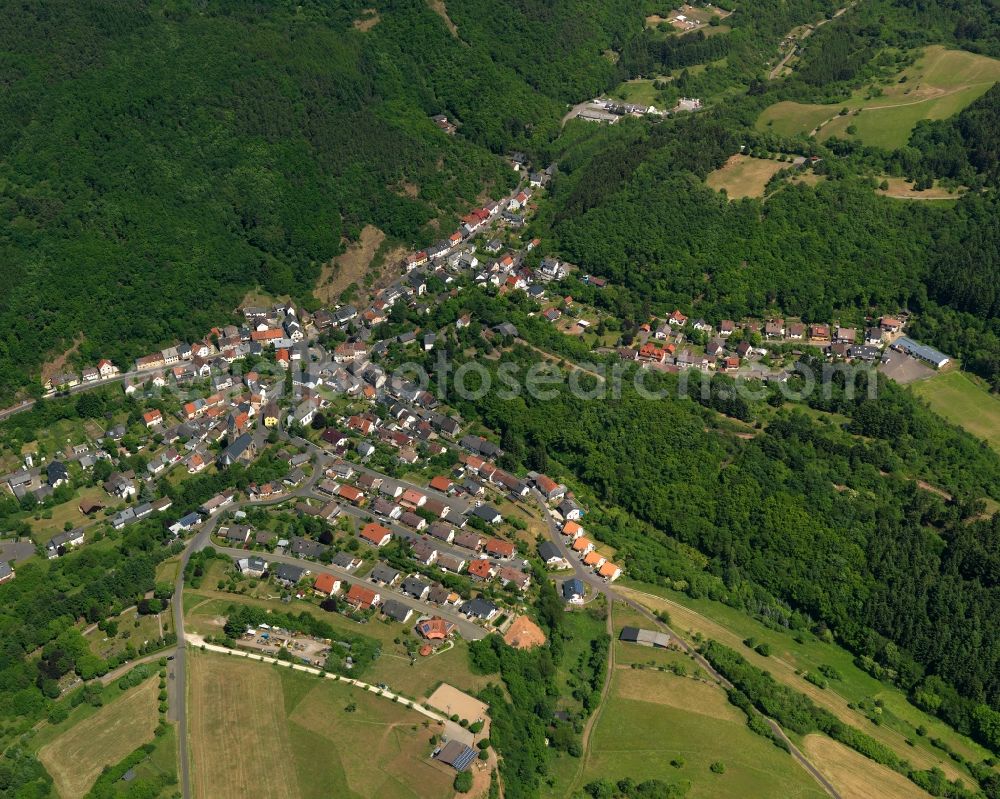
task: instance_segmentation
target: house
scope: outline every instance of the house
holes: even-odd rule
[[[792,340],[803,340],[805,333],[805,325],[801,323],[792,323],[788,325],[787,332],[787,337]]]
[[[566,562],[557,546],[548,540],[538,546],[538,552],[539,556],[548,567],[558,567],[566,564]]]
[[[583,564],[592,568],[599,568],[606,562],[606,558],[601,555],[596,550],[592,549],[585,554],[582,560]]]
[[[130,471],[127,475],[116,472],[110,475],[108,479],[104,484],[104,489],[109,495],[116,496],[124,500],[137,495],[137,490],[132,478],[133,476]]]
[[[274,428],[279,423],[279,409],[277,403],[273,402],[266,403],[262,413],[262,417],[264,425],[267,429]]]
[[[98,364],[97,368],[101,378],[104,379],[108,379],[117,376],[119,373],[119,368],[107,359],[102,359]]]
[[[374,547],[379,548],[388,544],[391,539],[392,535],[390,530],[374,522],[367,523],[359,534],[362,539]]]
[[[539,474],[534,479],[535,486],[542,494],[548,502],[560,500],[565,496],[567,490],[565,486],[556,482],[544,474]]]
[[[100,374],[96,367],[87,367],[82,370],[82,378],[83,382],[94,382],[100,379]]]
[[[412,557],[418,562],[426,566],[432,565],[438,558],[438,551],[427,538],[422,538],[412,543]]]
[[[414,611],[409,607],[395,599],[390,599],[385,601],[381,608],[382,613],[394,621],[402,623],[406,623]]]
[[[361,565],[363,561],[359,558],[347,552],[339,552],[334,555],[332,562],[333,565],[349,571],[354,569]]]
[[[576,502],[568,498],[562,501],[556,508],[565,520],[579,520],[583,516],[585,512]]]
[[[151,428],[162,423],[163,419],[162,414],[158,409],[154,409],[143,414],[143,420],[146,427]]]
[[[466,602],[459,608],[459,612],[471,619],[476,619],[487,621],[493,618],[499,610],[497,606],[492,602],[480,596]]]
[[[881,346],[883,339],[883,330],[879,327],[870,327],[866,329],[865,340],[866,346],[875,347]]]
[[[376,607],[381,603],[381,597],[379,593],[364,586],[357,584],[353,584],[350,588],[346,596],[348,603],[361,610],[367,610],[371,608]]]
[[[879,326],[886,332],[892,334],[898,333],[902,329],[903,323],[898,319],[890,317],[882,317],[879,321]]]
[[[485,550],[488,554],[496,558],[503,559],[509,559],[515,556],[517,551],[516,547],[513,543],[497,538],[491,538],[486,541]]]
[[[470,563],[468,569],[468,574],[474,579],[478,581],[488,581],[495,575],[496,570],[492,563],[486,559],[477,559]]]
[[[582,536],[573,540],[571,547],[574,551],[582,555],[585,555],[594,549],[594,544],[588,539]]]
[[[234,525],[230,527],[224,527],[220,529],[219,535],[224,538],[229,546],[236,547],[243,547],[248,543],[250,536],[251,528],[247,525]]]
[[[302,579],[306,572],[305,569],[289,564],[280,563],[273,568],[271,573],[275,580],[287,587],[291,587],[295,585]]]
[[[74,547],[81,546],[84,542],[84,532],[83,528],[76,528],[69,531],[57,533],[47,543],[45,548],[48,559],[52,559],[58,557]]]
[[[410,576],[405,579],[399,589],[406,595],[418,600],[422,600],[426,599],[430,591],[430,585],[426,583],[414,576]]]
[[[67,467],[60,461],[52,461],[46,466],[47,483],[54,489],[68,482],[69,478]]]
[[[525,591],[530,585],[531,579],[529,575],[520,570],[509,567],[501,567],[498,571],[497,576],[501,583],[505,586],[509,584],[513,584],[521,591]]]
[[[362,504],[365,497],[364,493],[355,487],[347,485],[340,485],[337,491],[337,496],[347,501],[356,506]]]
[[[439,605],[457,605],[461,600],[459,595],[440,585],[434,585],[428,595],[427,601]]]
[[[569,520],[564,523],[562,531],[564,535],[570,536],[574,540],[583,535],[584,531],[583,527],[577,522],[573,520]]]
[[[768,338],[782,338],[785,334],[784,319],[775,319],[769,320],[765,323],[764,332]]]
[[[838,343],[853,345],[856,341],[857,330],[853,328],[838,327],[836,331],[836,336],[835,341]]]
[[[333,575],[328,573],[322,573],[316,576],[313,586],[314,592],[324,595],[328,597],[340,591],[341,587],[341,580]]]
[[[572,578],[562,583],[561,590],[564,600],[572,604],[582,604],[584,597],[585,590],[582,581],[577,578]]]
[[[16,575],[13,567],[7,561],[0,561],[0,584],[5,583],[14,579]]]
[[[472,532],[465,532],[457,534],[454,538],[454,542],[457,546],[477,552],[481,549],[483,541],[482,537],[478,533]]]
[[[463,558],[445,553],[438,553],[437,566],[443,571],[457,574],[461,572],[467,563]]]
[[[262,558],[258,556],[252,556],[247,558],[237,559],[236,564],[239,571],[245,576],[255,578],[260,578],[267,570],[267,562]]]
[[[436,616],[422,619],[417,624],[415,628],[418,634],[426,640],[445,640],[453,633],[455,626],[453,623]],[[443,589],[447,593],[447,589]]]
[[[451,481],[447,477],[441,476],[436,476],[429,482],[429,488],[438,492],[447,494],[451,489],[453,485]]]
[[[328,548],[321,543],[310,539],[297,536],[293,538],[289,548],[289,552],[299,558],[304,558],[319,559]]]
[[[818,341],[830,341],[830,330],[829,326],[822,324],[814,324],[810,326],[810,339]]]
[[[469,515],[482,520],[490,524],[499,524],[502,520],[502,516],[497,509],[487,504],[483,504],[474,508]]]
[[[688,318],[679,309],[675,309],[675,311],[671,313],[667,320],[669,325],[675,327],[683,327],[687,324]]]
[[[403,505],[407,505],[414,508],[420,507],[424,505],[427,499],[427,497],[418,491],[411,488],[403,491],[400,501]]]

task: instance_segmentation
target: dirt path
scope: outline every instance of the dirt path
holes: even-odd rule
[[[518,343],[526,346],[542,356],[548,361],[558,364],[563,364],[568,369],[590,375],[603,384],[606,380],[604,376],[598,373],[580,366],[574,363],[563,356],[559,356],[544,350],[522,339],[517,339]]]
[[[787,54],[782,59],[769,73],[769,79],[773,80],[779,76],[781,71],[790,59],[795,53],[797,44],[802,42],[820,27],[830,21],[829,19],[823,19],[806,29],[801,37],[797,38]],[[831,19],[835,19],[843,14],[850,6],[845,6],[835,12]]]

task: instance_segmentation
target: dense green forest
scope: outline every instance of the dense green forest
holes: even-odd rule
[[[708,584],[695,582],[678,543],[708,555],[707,570],[723,582],[711,591],[756,611],[780,600],[795,612],[767,611],[788,626],[831,630],[877,676],[895,681],[959,729],[997,749],[1000,743],[976,718],[990,708],[1000,709],[1000,664],[992,619],[1000,612],[1000,589],[993,566],[999,519],[974,520],[983,507],[978,497],[999,495],[1000,459],[982,444],[941,421],[906,392],[885,381],[876,401],[867,399],[861,385],[852,397],[843,380],[808,401],[817,410],[836,412],[850,420],[842,427],[816,420],[793,408],[775,411],[770,401],[735,401],[727,394],[728,378],[717,376],[704,400],[676,399],[675,377],[647,375],[647,388],[662,379],[672,398],[653,402],[638,394],[627,382],[620,399],[584,399],[562,386],[554,399],[501,398],[495,388],[479,401],[452,398],[465,415],[478,417],[500,434],[508,464],[569,475],[608,508],[621,508],[627,516],[611,514],[592,531],[615,548],[635,578],[672,584],[682,580],[697,597]],[[761,426],[748,441],[726,435],[717,411]],[[532,351],[516,348],[502,359],[524,370],[535,361]],[[916,475],[956,495],[949,504],[914,483]],[[486,325],[494,309],[477,310]],[[508,307],[507,316],[521,324],[517,309]]]
[[[306,302],[321,263],[337,253],[369,223],[397,239],[419,245],[433,239],[432,219],[454,219],[486,188],[498,194],[512,185],[513,173],[498,154],[556,131],[562,98],[600,89],[617,76],[599,53],[630,30],[626,4],[570,3],[553,12],[541,4],[456,9],[467,42],[454,36],[423,0],[285,3],[89,2],[50,1],[6,8],[0,39],[8,79],[0,104],[0,250],[8,283],[0,296],[0,398],[6,399],[34,375],[42,361],[78,342],[82,363],[107,355],[124,363],[144,350],[198,335],[227,318],[246,290],[258,284],[274,294],[291,294]],[[445,136],[428,117],[444,112],[461,124],[459,136]],[[368,5],[377,5],[380,21],[365,33],[351,25]]]

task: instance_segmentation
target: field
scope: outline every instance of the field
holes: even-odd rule
[[[656,778],[671,782],[686,780],[691,782],[690,799],[706,799],[738,796],[747,799],[781,797],[785,799],[818,799],[826,794],[791,757],[748,729],[744,715],[730,704],[720,687],[666,673],[619,668],[615,672],[610,694],[593,734],[583,783],[598,778],[617,780],[628,776],[637,781]],[[719,760],[726,766],[724,774],[711,773],[709,766]]]
[[[430,738],[438,728],[424,725],[425,717],[370,693],[316,677],[227,656],[196,653],[191,657],[190,724],[194,794],[221,799],[237,799],[251,794],[296,799],[324,799],[329,796],[428,799],[452,797],[453,771],[429,760]]]
[[[973,434],[987,441],[995,450],[1000,451],[1000,398],[990,393],[966,373],[956,370],[937,373],[928,379],[912,383],[912,389],[929,404],[934,411],[950,421],[961,426]]]
[[[804,738],[802,748],[813,764],[835,787],[843,799],[915,799],[929,796],[905,777],[870,760],[821,734],[811,734]]]
[[[665,610],[671,615],[671,628],[689,639],[697,634],[716,640],[734,649],[754,665],[770,672],[775,679],[806,695],[845,722],[874,737],[920,769],[939,767],[952,779],[960,777],[968,783],[970,779],[946,754],[929,743],[929,738],[940,738],[966,757],[979,761],[990,755],[984,749],[909,703],[900,691],[876,680],[853,664],[853,655],[836,645],[823,642],[808,634],[797,641],[790,632],[770,629],[740,611],[709,600],[693,600],[680,594],[649,586],[641,586],[642,594],[621,583],[619,589],[654,610]],[[832,666],[843,677],[822,690],[806,681],[802,674],[816,669],[821,664]],[[847,705],[877,700],[884,702],[879,725],[873,723],[860,711]],[[769,644],[772,654],[765,658],[744,645],[742,640],[750,638]],[[920,724],[927,728],[927,735],[922,737],[915,733]],[[652,592],[670,595],[661,599]],[[908,746],[907,739],[914,741],[915,746]]]
[[[613,96],[627,103],[649,106],[658,105],[660,92],[654,88],[654,79],[648,79],[636,78],[622,83],[612,92]]]
[[[57,533],[63,531],[68,521],[74,528],[91,524],[91,520],[80,512],[79,505],[85,500],[99,501],[110,507],[117,503],[112,501],[99,485],[77,491],[72,500],[51,508],[51,518],[41,518],[37,520],[31,515],[27,516],[26,520],[39,543],[44,544]],[[95,518],[99,520],[104,518],[103,510],[95,513]]]
[[[709,186],[718,191],[725,189],[730,199],[737,199],[763,196],[766,184],[780,169],[791,166],[790,164],[767,159],[760,159],[742,155],[734,155],[728,159],[725,165],[709,174],[706,181]]]
[[[829,105],[807,104],[784,101],[766,108],[757,121],[757,128],[789,136],[801,133],[818,135],[822,139],[834,136],[859,139],[866,144],[892,149],[905,145],[916,123],[923,119],[945,119],[960,111],[987,91],[1000,77],[1000,61],[986,57],[935,45],[927,47],[916,63],[901,73],[902,82],[894,82],[884,88],[881,96],[869,97],[867,88],[856,91],[847,101]],[[848,115],[839,114],[842,108],[848,109]]]
[[[51,775],[61,799],[78,799],[86,794],[105,766],[116,764],[142,744],[152,739],[157,720],[157,681],[154,677],[65,731],[38,751],[38,757]]]

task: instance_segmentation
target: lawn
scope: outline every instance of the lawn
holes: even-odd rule
[[[660,91],[654,87],[655,79],[648,79],[636,78],[622,83],[612,92],[612,96],[627,103],[648,106],[657,105],[660,100]]]
[[[195,652],[190,659],[190,730],[194,794],[219,799],[241,799],[249,794],[297,799],[325,799],[330,796],[429,799],[452,797],[453,771],[428,759],[432,749],[430,738],[439,729],[419,714],[373,694],[328,680],[233,657]]]
[[[915,64],[900,73],[900,79],[884,87],[880,96],[870,97],[868,88],[858,90],[846,101],[828,105],[806,104],[784,101],[766,108],[756,122],[758,128],[789,136],[816,131],[821,139],[833,136],[859,139],[866,144],[892,149],[905,145],[916,123],[923,119],[943,119],[954,115],[984,94],[1000,77],[1000,60],[935,45],[926,48]],[[844,107],[851,113],[839,115]]]
[[[127,645],[131,644],[138,651],[146,642],[161,639],[160,624],[156,615],[141,615],[133,608],[112,619],[118,623],[117,635],[109,639],[104,632],[95,627],[85,636],[92,652],[105,660],[124,651]],[[171,626],[171,615],[169,609],[160,614],[164,633],[168,632]]]
[[[157,723],[157,680],[155,676],[76,724],[39,749],[38,757],[51,775],[61,799],[78,799],[86,794],[105,766],[116,764],[141,745],[153,738],[153,731]]]
[[[899,690],[878,681],[854,665],[853,656],[843,648],[820,640],[808,633],[801,634],[801,644],[791,632],[768,628],[740,611],[710,600],[693,600],[685,595],[655,586],[619,582],[619,589],[654,610],[666,610],[671,618],[671,627],[689,640],[698,635],[716,640],[736,650],[753,664],[770,672],[775,679],[806,695],[844,721],[874,737],[919,768],[939,767],[951,778],[971,779],[948,756],[928,743],[930,738],[939,737],[963,755],[978,761],[990,756],[986,750],[909,703]],[[830,682],[826,689],[821,689],[806,681],[802,675],[822,664],[833,666],[843,679]],[[850,708],[848,704],[877,698],[886,703],[878,725],[873,724],[861,711]],[[742,643],[747,637],[770,646],[771,656],[763,657]],[[926,737],[916,736],[916,727],[923,724],[929,731]],[[913,748],[906,743],[907,738],[916,742]]]
[[[948,420],[963,427],[971,433],[987,441],[995,450],[1000,451],[1000,398],[990,393],[968,374],[957,370],[952,370],[938,373],[927,379],[912,384],[912,390],[929,404],[933,410]]]
[[[80,512],[79,505],[85,500],[92,500],[99,501],[108,506],[113,506],[118,503],[110,499],[100,486],[79,489],[71,500],[51,508],[51,518],[42,517],[36,520],[33,515],[26,516],[26,520],[29,525],[36,540],[43,545],[57,533],[65,530],[65,525],[68,521],[73,528],[92,524],[91,519]],[[105,518],[103,511],[98,511],[93,517],[99,521]]]
[[[791,757],[748,729],[743,713],[730,704],[721,688],[692,679],[659,672],[618,668],[614,675],[611,692],[594,730],[583,783],[599,778],[614,780],[630,777],[637,782],[653,778],[671,782],[690,781],[689,799],[720,799],[738,796],[744,799],[818,799],[827,795]],[[719,761],[726,767],[722,775],[710,771],[710,764]]]
[[[743,155],[734,155],[728,159],[725,165],[709,174],[706,180],[708,186],[718,191],[725,189],[730,199],[740,199],[748,197],[762,197],[767,183],[781,168],[789,168],[791,164],[774,160],[754,158]]]

